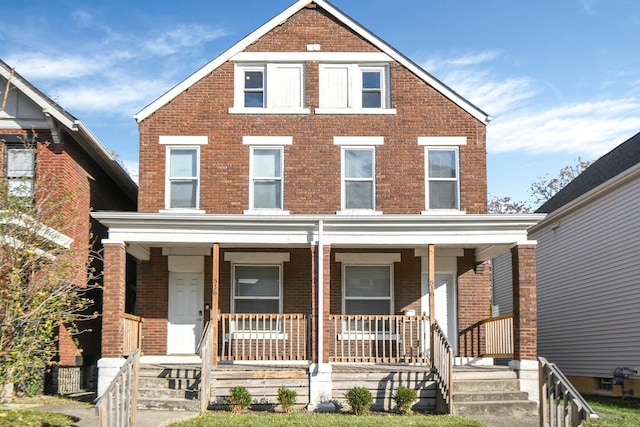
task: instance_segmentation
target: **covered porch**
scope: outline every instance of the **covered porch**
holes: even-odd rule
[[[446,370],[447,358],[454,355],[460,363],[486,357],[502,357],[535,361],[535,280],[534,243],[527,240],[526,229],[541,219],[539,215],[372,216],[354,217],[324,216],[239,216],[159,214],[95,213],[95,217],[109,227],[109,240],[105,242],[105,275],[102,359],[120,359],[136,347],[155,360],[198,360],[204,330],[211,336],[211,365],[237,363],[297,364],[309,366],[311,403],[331,393],[331,366],[346,364],[396,364]],[[489,278],[488,259],[511,250],[514,266],[514,296],[528,302],[515,310],[512,318],[490,320]],[[126,253],[136,258],[138,266],[134,313],[125,314],[126,286]]]

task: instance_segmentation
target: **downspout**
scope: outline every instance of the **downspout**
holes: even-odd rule
[[[317,334],[318,344],[317,342],[318,358],[317,363],[321,366],[324,362],[323,358],[324,346],[324,296],[324,260],[323,237],[324,220],[318,220],[318,239],[317,248],[318,260],[317,265],[318,269],[317,278]]]

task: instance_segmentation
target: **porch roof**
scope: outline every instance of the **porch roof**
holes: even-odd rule
[[[92,216],[109,228],[109,238],[104,243],[125,243],[128,252],[141,259],[148,259],[149,247],[211,247],[215,242],[224,247],[306,247],[319,243],[336,247],[424,247],[430,244],[445,247],[475,249],[477,261],[484,261],[502,253],[517,244],[536,244],[528,239],[526,231],[544,218],[545,214],[496,215],[355,215],[351,216],[331,215],[224,215],[163,212],[158,213],[94,212]]]

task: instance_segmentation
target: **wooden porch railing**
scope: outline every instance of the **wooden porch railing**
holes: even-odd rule
[[[454,353],[452,348],[440,326],[436,322],[433,326],[431,333],[434,334],[434,346],[433,369],[439,389],[447,406],[449,415],[453,413],[453,401],[452,397],[453,387],[453,375]]]
[[[98,413],[100,427],[127,427],[136,425],[137,401],[140,349],[131,352],[133,353],[126,359],[125,363],[101,397],[97,399],[95,407]]]
[[[482,320],[459,332],[459,350],[461,354],[470,357],[489,357],[508,358],[513,357],[514,348],[513,325],[513,315],[506,315]]]
[[[569,427],[576,427],[580,426],[582,422],[591,418],[599,418],[589,405],[558,368],[555,364],[551,363],[543,357],[539,357],[540,369],[540,404],[539,408],[540,424],[543,427],[554,427],[558,426]]]
[[[308,348],[309,326],[309,319],[303,314],[247,314],[235,313],[218,315],[219,326],[220,360],[227,361],[304,361],[309,360]]]
[[[124,333],[123,352],[123,356],[128,356],[135,350],[141,348],[143,317],[138,316],[126,313],[124,315]]]
[[[332,354],[329,359],[330,362],[377,363],[406,363],[429,364],[429,358],[425,351],[428,346],[428,316],[376,315],[330,315],[331,336],[334,336]]]
[[[213,357],[213,337],[211,327],[211,322],[207,321],[200,341],[198,350],[201,358],[200,387],[200,413],[206,412],[208,408],[211,396],[211,374]]]
[[[514,349],[513,319],[513,315],[507,315],[488,319],[487,319],[482,322],[485,326],[486,341],[485,346],[485,356],[490,357],[513,357]]]

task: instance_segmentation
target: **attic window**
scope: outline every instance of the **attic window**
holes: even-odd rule
[[[236,63],[235,72],[235,88],[234,105],[228,112],[233,113],[258,114],[307,114],[309,110],[304,108],[305,101],[304,92],[304,65],[300,63]]]

